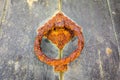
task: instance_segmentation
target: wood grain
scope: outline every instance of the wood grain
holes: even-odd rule
[[[119,49],[120,43],[120,1],[118,0],[63,0],[62,3],[62,11],[70,18],[83,28],[83,32],[85,39],[85,46],[83,51],[82,52],[81,56],[76,60],[70,64],[69,65],[69,69],[64,75],[64,80],[119,80],[120,76],[120,59],[119,61],[120,53],[120,47]],[[35,1],[32,5],[31,10],[29,7],[29,3],[28,5],[27,0],[8,0],[8,2],[6,6],[5,2],[6,0],[0,0],[0,25],[1,23],[0,32],[0,80],[59,80],[58,77],[59,79],[58,73],[54,72],[52,67],[45,64],[39,61],[34,54],[33,48],[34,44],[34,40],[37,33],[36,32],[37,28],[45,23],[58,9],[58,5],[57,0],[41,0]],[[58,49],[47,40],[43,38],[43,42],[42,44],[43,50],[48,56],[53,57],[57,56]],[[77,42],[76,44],[77,39],[75,38],[68,44],[66,46],[63,51],[64,56],[69,55],[76,47]],[[107,54],[106,52],[106,48],[110,48],[112,50],[111,54]],[[2,21],[1,22],[3,14],[4,16],[4,21]]]

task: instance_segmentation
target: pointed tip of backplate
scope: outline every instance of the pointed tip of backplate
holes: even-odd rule
[[[43,36],[47,37],[47,38],[53,42],[55,45],[56,43],[57,48],[58,47],[61,51],[65,45],[66,44],[75,36],[79,33],[76,33],[76,31],[79,32],[81,32],[82,35],[82,30],[80,26],[79,26],[74,22],[66,16],[65,15],[63,12],[58,12],[50,19],[41,27],[37,29],[38,34],[43,33]]]
[[[82,26],[80,26],[73,20],[69,18],[66,14],[62,12],[56,11],[53,15],[53,16],[49,18],[45,21],[44,20],[44,24],[42,23],[43,24],[39,26],[36,31],[37,33],[38,34],[41,28],[48,25],[50,26],[51,25],[55,25],[56,23],[56,27],[58,24],[58,26],[62,26],[66,24],[64,23],[65,21],[67,25],[67,22],[70,26],[71,25],[75,26],[80,27],[81,31],[82,33],[83,29],[81,27]]]

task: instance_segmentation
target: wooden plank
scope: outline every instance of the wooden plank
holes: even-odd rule
[[[79,79],[86,80],[92,79],[93,80],[116,80],[118,76],[117,75],[118,66],[119,61],[119,57],[117,41],[116,42],[115,37],[112,23],[110,15],[108,6],[107,1],[99,0],[92,1],[90,0],[81,0],[79,1],[75,0],[74,2],[68,1],[64,2],[65,7],[64,8],[64,12],[70,17],[76,21],[79,25],[83,26],[83,31],[85,36],[86,44],[83,53],[80,57],[80,66],[77,66],[76,69],[77,69],[76,72],[72,71],[70,72],[74,72],[74,79],[79,80]],[[107,47],[111,49],[112,49],[112,54],[107,54],[106,51]],[[72,73],[68,73],[72,78]],[[77,76],[80,75],[82,76],[80,77]],[[78,3],[79,5],[76,4]],[[79,73],[78,75],[77,74],[78,73]]]
[[[120,40],[119,33],[119,0],[111,0],[110,3],[111,7],[110,8],[107,0],[63,0],[63,11],[66,15],[77,23],[77,24],[82,26],[85,39],[85,46],[83,51],[79,58],[73,62],[69,64],[69,68],[67,72],[65,72],[64,76],[64,80],[119,80],[119,70],[120,72],[119,63],[119,53],[118,49],[119,45],[118,44]],[[47,65],[39,61],[34,54],[33,48],[35,36],[36,36],[36,29],[52,16],[57,9],[57,0],[30,0],[34,2],[30,2],[29,0],[18,0],[20,1],[12,0],[8,0],[8,8],[6,9],[5,18],[5,22],[1,24],[0,39],[0,80],[59,80],[58,73],[54,73],[53,67]],[[56,56],[58,51],[56,47],[52,45],[51,44],[48,40],[44,39],[42,44],[43,50],[46,54],[47,55],[51,57],[55,57]],[[63,52],[64,56],[68,55],[75,49],[76,45],[76,39],[74,39],[67,45],[66,46]],[[4,8],[0,7],[0,11]],[[116,10],[114,15],[113,11]],[[114,22],[115,25],[113,25],[113,20]],[[116,38],[115,33],[115,31],[117,36]],[[112,14],[111,16],[111,12],[112,10]],[[3,1],[5,0],[0,0]],[[52,53],[51,55],[49,54]]]
[[[111,19],[113,19],[113,25],[115,29],[114,32],[115,30],[115,34],[118,47],[119,55],[120,58],[120,26],[119,28],[120,24],[119,22],[120,20],[120,1],[118,0],[110,0],[109,3],[110,6],[109,6],[111,10],[109,10],[111,14]],[[120,60],[119,62],[119,67],[117,71],[118,79],[120,78]]]
[[[108,0],[108,4],[110,8],[109,10],[111,14],[111,18],[113,22],[112,21],[114,28],[115,26],[115,32],[116,36],[115,34],[116,38],[117,42],[118,40],[117,44],[118,42],[118,46],[120,46],[120,45],[119,40],[120,42],[120,35],[119,37],[120,33],[120,26],[119,28],[120,22],[119,24],[120,18],[120,1],[118,0],[109,0],[111,1]],[[119,56],[120,54],[120,47],[119,48]]]

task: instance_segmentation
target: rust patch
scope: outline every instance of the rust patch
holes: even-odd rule
[[[71,39],[72,37],[73,39],[74,33],[74,32],[70,30],[65,28],[55,27],[54,28],[47,32],[48,33],[44,35],[55,44],[56,44],[57,48],[58,47],[61,51],[67,42],[68,43]]]
[[[35,53],[39,60],[49,65],[54,66],[55,71],[65,72],[67,69],[67,64],[71,62],[77,58],[80,54],[80,53],[82,50],[84,46],[84,39],[83,35],[81,31],[81,27],[76,24],[65,16],[64,15],[62,12],[58,12],[55,16],[46,23],[45,24],[45,25],[38,29],[38,33],[35,40],[34,45],[34,49]],[[40,46],[42,38],[42,37],[46,37],[50,40],[61,50],[62,50],[66,43],[67,43],[75,36],[79,37],[78,38],[78,45],[77,49],[72,52],[68,57],[61,59],[53,59],[46,56],[42,51]]]
[[[112,52],[112,49],[108,48],[106,48],[106,52],[109,56]]]

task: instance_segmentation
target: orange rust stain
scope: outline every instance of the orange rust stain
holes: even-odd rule
[[[108,48],[106,48],[106,52],[109,56],[112,52],[112,49]]]
[[[55,66],[54,68],[56,72],[63,72],[67,71],[68,67],[68,65],[57,65],[59,66]]]
[[[72,37],[73,39],[73,34],[74,33],[70,32],[71,31],[64,28],[55,28],[49,31],[48,32],[45,36],[55,44],[56,44],[57,48],[58,47],[61,51],[67,42],[68,43],[71,39]]]

